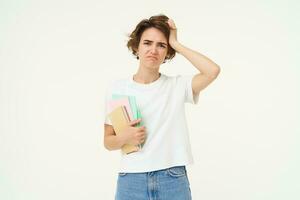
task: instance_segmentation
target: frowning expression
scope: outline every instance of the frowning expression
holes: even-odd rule
[[[155,28],[152,27],[145,30],[142,35],[140,41],[138,48],[138,54],[141,64],[148,66],[154,66],[159,67],[160,65],[164,61],[167,54],[168,49],[168,45],[167,40],[163,33],[159,30]]]

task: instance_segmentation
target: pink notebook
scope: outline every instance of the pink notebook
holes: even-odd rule
[[[116,108],[120,106],[125,106],[127,112],[131,122],[133,119],[133,115],[130,105],[129,101],[127,97],[123,97],[125,98],[115,99],[108,102],[109,109],[109,113],[110,113]]]

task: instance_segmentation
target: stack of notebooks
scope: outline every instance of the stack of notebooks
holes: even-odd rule
[[[109,110],[109,112],[108,116],[117,135],[122,133],[123,130],[127,127],[129,122],[133,120],[139,119],[141,118],[141,114],[136,102],[136,100],[134,96],[130,96],[115,94],[112,95],[112,100],[108,102]],[[137,145],[125,144],[121,149],[124,154],[127,154],[135,152],[140,150],[143,146],[145,142],[143,144]],[[143,125],[142,122],[141,122],[136,125],[138,127]]]

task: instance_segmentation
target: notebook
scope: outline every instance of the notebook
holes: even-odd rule
[[[131,122],[134,118],[132,111],[131,106],[129,102],[128,97],[122,97],[122,98],[109,101],[108,104],[109,108],[107,109],[109,109],[109,113],[113,111],[116,108],[123,105],[124,106],[125,106],[127,112],[129,117],[129,119]]]
[[[142,116],[139,108],[138,108],[135,96],[126,95],[116,94],[112,94],[112,100],[108,103],[112,105],[112,107],[118,105],[118,106],[123,105],[125,105],[129,115],[130,121],[143,118],[142,117]],[[136,127],[139,127],[144,125],[143,120],[136,125]],[[141,144],[139,146],[140,150],[144,145],[146,141],[146,140]],[[129,105],[130,108],[128,108],[128,103]],[[126,102],[128,101],[129,103]],[[126,99],[128,100],[125,100]]]
[[[137,105],[135,96],[124,95],[116,94],[112,94],[112,99],[117,100],[117,99],[128,98],[130,106],[132,111],[133,117],[134,120],[140,118],[141,118],[141,116]]]
[[[127,126],[129,121],[129,117],[125,106],[119,106],[113,110],[108,116],[110,119],[112,123],[112,125],[116,134],[119,135]],[[126,144],[122,146],[121,149],[124,154],[127,154],[135,152],[139,150],[139,147],[134,145]]]

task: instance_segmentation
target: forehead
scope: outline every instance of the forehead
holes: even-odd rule
[[[149,28],[144,31],[141,37],[141,41],[145,40],[149,40],[159,42],[164,42],[166,43],[167,41],[166,37],[164,35],[161,31],[157,29],[152,27],[153,28]]]

